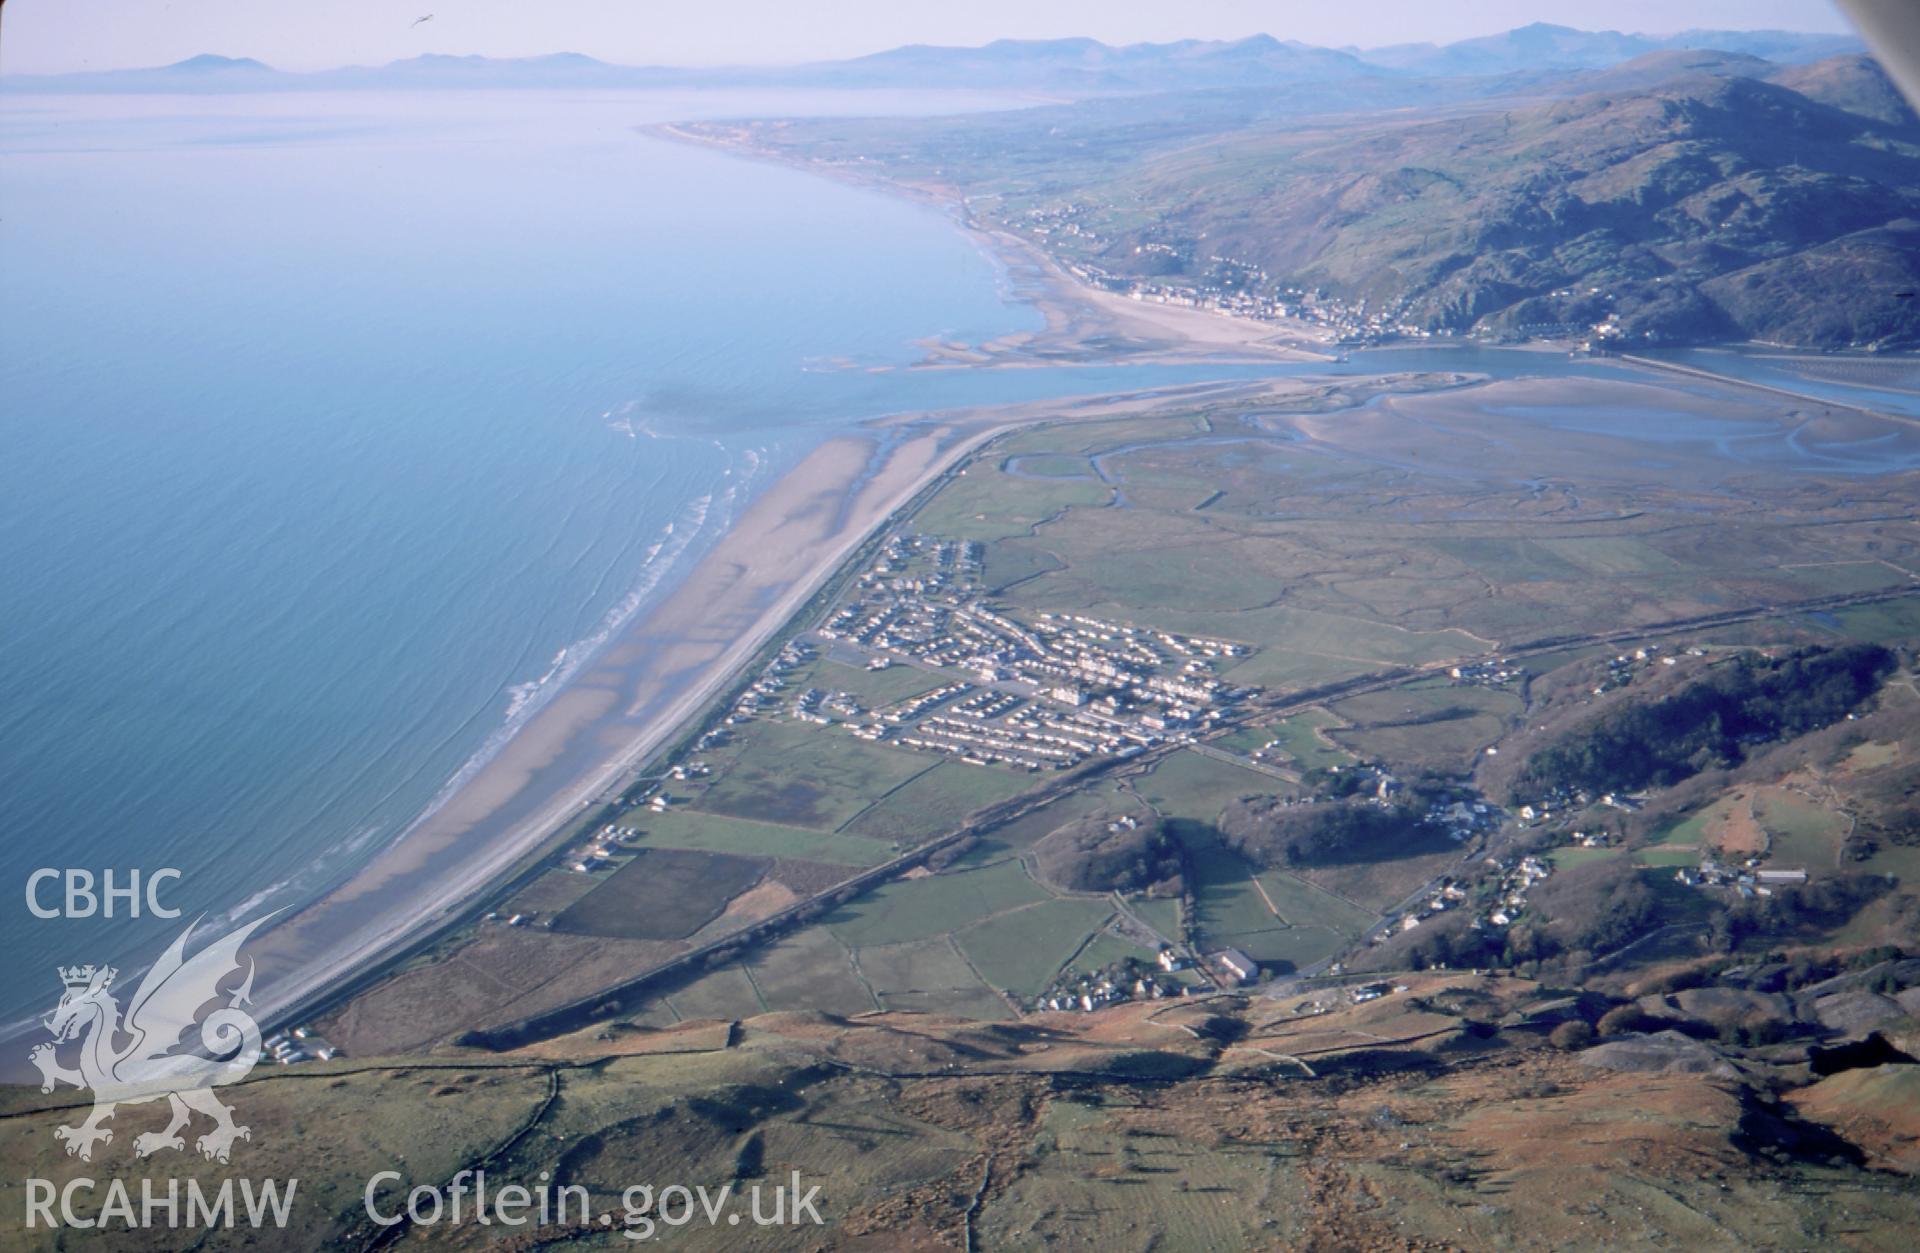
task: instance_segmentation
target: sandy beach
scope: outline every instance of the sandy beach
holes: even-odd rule
[[[252,948],[262,972],[261,1006],[269,1018],[282,1016],[350,972],[376,961],[453,914],[661,747],[781,625],[865,535],[937,473],[953,431],[940,426],[901,441],[878,467],[869,468],[879,443],[869,438],[837,438],[822,445],[767,490],[671,595],[635,622],[439,810],[334,890],[261,938]]]
[[[1008,349],[1057,349],[1067,344],[1085,347],[1097,341],[1109,353],[1122,343],[1130,349],[1128,356],[1146,360],[1327,360],[1334,354],[1317,330],[1305,323],[1258,321],[1202,309],[1134,299],[1090,285],[1074,277],[1042,249],[1009,231],[985,228],[973,223],[962,208],[961,223],[969,234],[1028,282],[1025,295],[1049,321],[1044,333],[1003,342]]]
[[[1174,388],[1160,394],[1093,397],[881,420],[864,433],[826,441],[767,489],[676,589],[632,624],[439,809],[338,887],[263,935],[249,948],[259,967],[258,1003],[264,1018],[278,1022],[303,1013],[347,981],[388,959],[458,915],[587,807],[615,794],[695,717],[875,529],[975,446],[1013,427],[1046,420],[1108,416],[1260,385],[1228,384]]]
[[[651,134],[753,160],[770,161],[858,187],[912,199],[939,209],[1008,271],[1022,297],[1045,317],[1045,328],[976,345],[929,343],[923,368],[990,366],[1004,368],[1070,364],[1075,356],[1090,362],[1121,356],[1136,362],[1328,360],[1336,353],[1324,340],[1324,330],[1302,322],[1259,321],[1202,309],[1137,300],[1095,287],[1074,277],[1042,249],[1008,230],[986,227],[975,220],[959,190],[935,184],[900,181],[833,164],[805,160],[751,143],[744,130],[725,138],[712,131],[663,124],[645,129]]]

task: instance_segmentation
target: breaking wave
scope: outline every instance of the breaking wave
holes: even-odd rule
[[[688,502],[645,549],[639,576],[629,590],[605,613],[592,632],[559,650],[540,676],[506,688],[507,704],[501,723],[394,839],[394,844],[404,839],[441,809],[471,778],[492,761],[534,716],[600,653],[601,649],[634,620],[689,551],[706,535],[724,533],[755,489],[768,464],[763,449],[742,449],[720,476],[723,485]]]

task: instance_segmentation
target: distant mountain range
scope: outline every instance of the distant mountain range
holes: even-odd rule
[[[1583,31],[1545,23],[1537,23],[1500,34],[1465,40],[1443,46],[1427,43],[1399,45],[1365,50],[1349,48],[1345,51],[1373,66],[1409,71],[1428,76],[1503,75],[1532,70],[1551,71],[1600,68],[1661,51],[1710,50],[1742,54],[1778,62],[1805,62],[1864,50],[1862,43],[1852,36],[1776,31],[1690,31],[1668,36]]]
[[[1602,68],[1654,51],[1715,50],[1793,64],[1863,49],[1852,36],[1770,31],[1699,31],[1660,37],[1536,24],[1497,35],[1445,45],[1411,44],[1369,50],[1320,48],[1263,35],[1237,40],[1111,46],[1092,39],[1002,40],[979,47],[908,46],[848,60],[781,67],[636,67],[613,65],[578,53],[507,59],[432,54],[381,65],[301,73],[281,71],[254,59],[204,55],[162,67],[46,76],[0,75],[0,90],[49,92],[245,92],[295,90],[475,88],[632,88],[680,86],[909,87],[970,88],[1100,94],[1247,88],[1378,79],[1528,77]]]
[[[561,53],[544,56],[504,59],[475,56],[425,55],[380,66],[347,67],[317,72],[284,72],[257,60],[205,54],[161,67],[43,76],[8,75],[0,78],[0,90],[73,93],[221,93],[370,89],[493,88],[567,88],[671,85],[716,72],[620,67],[579,54]]]

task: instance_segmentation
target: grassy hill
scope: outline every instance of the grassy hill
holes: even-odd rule
[[[1339,312],[1352,325],[1450,332],[1579,332],[1611,318],[1629,342],[1751,339],[1821,347],[1912,344],[1920,335],[1920,128],[1876,65],[1857,56],[1787,67],[1742,54],[1666,51],[1560,82],[1562,95],[1446,103],[1410,101],[1337,84],[1276,98],[1230,93],[1149,97],[974,117],[913,121],[817,120],[756,124],[710,132],[793,157],[963,193],[980,220],[1020,231],[1084,272],[1117,288],[1145,282],[1212,297],[1239,292]]]
[[[1824,1077],[1778,1047],[1766,1057],[1665,1030],[1616,1031],[1595,1045],[1588,1022],[1610,1002],[1569,996],[1529,981],[1460,974],[1414,976],[1364,1004],[1338,986],[1280,1000],[1226,996],[997,1025],[922,1014],[783,1014],[649,1030],[618,1024],[503,1054],[469,1052],[267,1068],[221,1094],[253,1132],[224,1168],[187,1150],[136,1160],[128,1142],[165,1121],[165,1105],[123,1106],[115,1140],[90,1164],[65,1156],[50,1130],[80,1113],[63,1097],[0,1089],[5,1201],[21,1213],[23,1180],[92,1181],[72,1194],[75,1216],[93,1217],[114,1180],[138,1202],[144,1178],[215,1190],[223,1178],[299,1180],[288,1229],[93,1231],[89,1242],[112,1248],[332,1248],[633,1247],[629,1230],[684,1248],[1429,1248],[1663,1246],[1897,1247],[1911,1213],[1909,1119],[1888,1115],[1886,1102],[1914,1089],[1911,1064],[1852,1064]],[[731,1209],[747,1215],[751,1189],[789,1185],[794,1171],[817,1195],[821,1227],[696,1221],[673,1227],[666,1188],[733,1188]],[[495,1199],[510,1185],[575,1189],[565,1220],[507,1228],[473,1221],[475,1169]],[[408,1189],[465,1186],[463,1220],[379,1228],[362,1200],[375,1174],[381,1216],[402,1214]],[[1663,1023],[1718,1010],[1695,988],[1655,1004]],[[626,1210],[636,1184],[660,1196],[653,1225]]]

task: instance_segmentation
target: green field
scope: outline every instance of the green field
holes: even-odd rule
[[[1181,934],[1181,906],[1179,900],[1172,898],[1152,898],[1138,897],[1128,901],[1128,907],[1146,923],[1171,941],[1177,942]]]
[[[1002,458],[997,468],[1000,472],[1014,477],[1033,476],[1050,479],[1091,479],[1095,476],[1086,456],[1049,452],[1035,452]],[[1016,467],[1009,464],[1016,460],[1020,463]]]
[[[1547,855],[1555,867],[1563,870],[1620,856],[1627,850],[1619,847],[1593,847],[1570,846],[1552,849]],[[1698,861],[1698,854],[1689,848],[1686,852],[1686,862],[1690,864]],[[1653,850],[1647,850],[1650,856]]]
[[[537,913],[551,915],[559,913],[612,876],[603,871],[585,875],[558,866],[546,871],[513,895],[502,908],[503,913]]]
[[[813,1010],[850,1015],[880,1008],[863,982],[854,974],[849,953],[825,927],[814,926],[799,930],[753,953],[748,963],[763,999],[771,1011]]]
[[[1589,572],[1555,550],[1558,546],[1535,540],[1485,537],[1470,537],[1431,541],[1432,548],[1474,569],[1485,573],[1497,582],[1522,581],[1572,582],[1584,577]]]
[[[910,845],[960,828],[974,811],[1011,797],[1038,785],[1037,776],[1009,770],[979,767],[945,760],[883,797],[845,826],[846,833]]]
[[[1438,661],[1482,652],[1487,645],[1457,630],[1409,631],[1362,617],[1273,606],[1237,613],[1176,610],[1155,614],[1155,625],[1251,642],[1260,650],[1225,673],[1237,682],[1262,686],[1297,686],[1389,666]]]
[[[982,843],[982,847],[1006,851],[1026,849],[1054,830],[1098,808],[1124,802],[1124,798],[1103,787],[1098,785],[1073,792],[1015,820],[996,827]]]
[[[1845,607],[1820,616],[1820,621],[1801,619],[1825,633],[1838,634],[1850,639],[1868,642],[1901,643],[1920,637],[1920,601],[1905,599],[1872,604]]]
[[[737,964],[729,964],[711,972],[692,983],[675,990],[663,998],[680,1019],[712,1018],[726,1019],[748,1017],[767,1011],[746,971]]]
[[[1285,788],[1285,784],[1272,776],[1190,751],[1179,751],[1159,761],[1148,776],[1135,782],[1135,791],[1164,816],[1185,818],[1211,825],[1228,803],[1247,795],[1270,795]]]
[[[983,983],[945,936],[936,939],[860,948],[856,954],[861,973],[884,1008],[891,1010],[914,1010],[952,1013],[984,1019],[1005,1019],[1013,1016],[1007,1004],[990,988]]]
[[[553,919],[553,929],[564,932],[626,938],[674,940],[686,938],[719,916],[731,898],[758,882],[767,866],[765,859],[702,851],[657,848],[645,849]]]
[[[1334,956],[1353,943],[1353,935],[1318,926],[1306,926],[1259,932],[1237,937],[1226,937],[1224,941],[1240,949],[1269,969],[1267,973],[1282,973],[1306,968]]]
[[[1280,741],[1274,751],[1284,754],[1302,769],[1320,769],[1351,764],[1357,760],[1353,754],[1324,738],[1322,732],[1345,725],[1342,720],[1327,711],[1316,708],[1305,710],[1273,724],[1268,730],[1268,738]]]
[[[1155,956],[1152,952],[1103,931],[1094,935],[1072,960],[1071,968],[1083,972],[1092,972],[1129,958],[1145,961]]]
[[[1781,788],[1768,788],[1757,796],[1754,803],[1755,816],[1770,838],[1769,864],[1777,867],[1804,868],[1816,874],[1835,866],[1839,842],[1846,829],[1846,821],[1838,814],[1804,797]]]
[[[643,842],[646,847],[687,849],[752,856],[801,859],[857,867],[876,865],[894,855],[888,844],[878,840],[682,809],[659,815],[637,810],[620,819],[621,824],[645,833]]]
[[[1041,991],[1060,967],[1112,916],[1113,910],[1106,902],[1085,900],[1052,900],[1004,913],[956,932],[953,938],[979,973],[996,988],[1028,998]]]
[[[1226,734],[1209,740],[1210,744],[1220,749],[1242,755],[1248,755],[1261,748],[1272,738],[1266,728],[1255,726],[1241,726]]]
[[[1159,515],[1124,515],[1118,518],[1090,515],[1077,529],[1083,533],[1067,537],[1066,567],[1013,589],[1016,601],[1033,607],[1056,606],[1084,611],[1102,606],[1117,607],[1126,616],[1163,626],[1176,625],[1168,611],[1192,605],[1204,587],[1207,603],[1221,610],[1245,610],[1274,601],[1285,589],[1282,583],[1250,568],[1234,547],[1206,534],[1193,534],[1182,544],[1173,536],[1149,560],[1125,545],[1098,543],[1098,535],[1109,535],[1116,526],[1148,520],[1159,521]],[[1064,521],[1049,527],[1049,538],[1058,541],[1072,526]],[[1223,623],[1218,632],[1229,638],[1243,638],[1238,631]],[[1206,494],[1197,491],[1190,505]]]
[[[1881,844],[1869,858],[1857,864],[1858,872],[1895,876],[1905,884],[1920,882],[1920,845],[1904,845],[1887,842]]]
[[[935,765],[927,756],[874,746],[855,739],[838,728],[765,717],[748,727],[736,758],[697,800],[701,809],[734,817],[830,830],[839,828],[880,796]]]
[[[1389,690],[1363,694],[1337,702],[1333,710],[1348,721],[1387,722],[1427,716],[1461,707],[1500,713],[1517,712],[1523,705],[1513,691],[1456,682],[1446,677],[1437,676],[1399,685]]]
[[[944,679],[914,666],[900,662],[881,670],[873,671],[831,660],[821,660],[791,684],[789,688],[815,686],[827,691],[846,691],[855,695],[870,709],[898,703],[942,686]]]
[[[915,519],[922,532],[953,538],[987,541],[1026,534],[1029,529],[1067,508],[1094,509],[1108,504],[1113,491],[1097,481],[1023,479],[1003,473],[991,462],[977,461],[949,480],[941,492]]]
[[[1882,590],[1907,584],[1912,580],[1906,574],[1880,561],[1861,561],[1857,562],[1834,562],[1784,567],[1781,573],[1806,586],[1806,596],[1841,595]]]
[[[1016,537],[995,542],[986,552],[981,571],[982,586],[992,595],[1012,585],[1038,575],[1065,568],[1059,558],[1038,543]]]
[[[1451,773],[1470,769],[1486,746],[1500,738],[1506,729],[1505,720],[1489,714],[1475,715],[1420,724],[1374,728],[1350,732],[1345,739],[1368,760],[1390,762],[1403,769],[1432,769]]]
[[[1275,936],[1289,925],[1268,906],[1254,878],[1251,866],[1235,853],[1217,844],[1189,850],[1197,927],[1207,948],[1239,947],[1258,960],[1272,960],[1270,953],[1280,942]]]
[[[1706,827],[1717,809],[1730,802],[1723,800],[1696,811],[1680,821],[1661,830],[1656,837],[1655,843],[1670,845],[1704,846]]]
[[[1665,575],[1685,573],[1684,564],[1641,539],[1631,536],[1596,536],[1581,538],[1546,539],[1538,542],[1537,547],[1565,560],[1594,576],[1604,578],[1623,576]]]
[[[1386,911],[1432,878],[1454,872],[1460,864],[1460,846],[1438,833],[1422,837],[1417,844],[1406,845],[1397,856],[1389,859],[1295,868],[1297,876],[1368,909]]]
[[[1076,422],[1037,427],[1010,434],[995,445],[1001,455],[1031,455],[1064,454],[1077,459],[1084,467],[1087,456],[1138,442],[1174,440],[1209,430],[1206,418],[1191,414],[1169,414],[1153,416],[1121,418],[1091,423]]]
[[[1523,663],[1534,676],[1544,675],[1565,666],[1612,654],[1618,650],[1604,645],[1591,645],[1583,647],[1566,649],[1532,655],[1523,659]]]
[[[982,919],[1022,905],[1052,899],[1048,893],[1027,876],[1019,861],[1010,859],[968,869],[952,869],[939,874],[891,882],[834,911],[823,920],[841,942],[853,947],[892,944],[943,936]]]
[[[1292,925],[1323,928],[1356,938],[1380,920],[1378,915],[1286,872],[1269,870],[1258,872],[1257,879],[1283,919]]]

